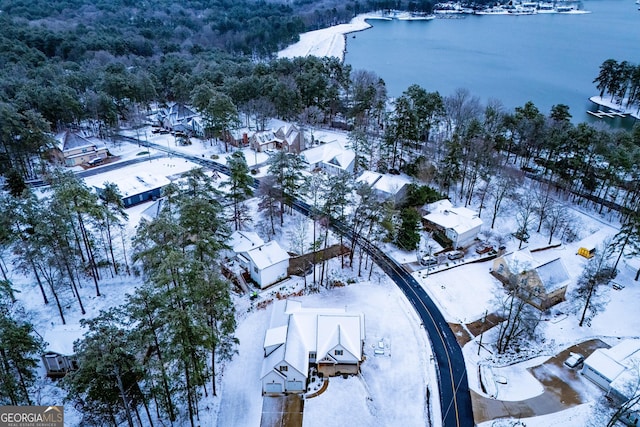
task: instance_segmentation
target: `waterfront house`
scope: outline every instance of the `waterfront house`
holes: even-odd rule
[[[527,248],[518,251],[506,254],[494,260],[491,273],[505,285],[517,288],[519,297],[540,310],[544,310],[564,300],[567,287],[570,281],[569,273],[560,258],[544,261],[538,261]]]
[[[76,132],[66,130],[55,135],[55,145],[51,152],[52,156],[58,161],[64,163],[64,165],[70,167],[88,163],[97,159],[105,159],[108,155],[108,150],[104,141],[96,137],[80,131]]]
[[[302,393],[306,390],[311,372],[317,372],[319,376],[331,376],[343,374],[358,374],[363,359],[364,339],[364,314],[334,308],[324,309],[303,308],[300,302],[289,300],[277,300],[273,305],[270,321],[263,344],[264,354],[261,376],[263,394],[272,395],[287,393]]]

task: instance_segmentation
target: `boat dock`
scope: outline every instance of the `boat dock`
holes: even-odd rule
[[[602,117],[613,118],[618,117],[623,118],[627,117],[627,114],[619,112],[620,111],[610,110],[607,112],[600,110],[596,112],[588,110],[587,113],[592,115],[598,118],[604,118]]]

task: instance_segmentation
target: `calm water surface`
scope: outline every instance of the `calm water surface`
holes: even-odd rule
[[[531,100],[546,115],[553,104],[568,104],[574,121],[598,121],[586,113],[586,109],[594,109],[588,98],[598,93],[593,82],[603,61],[609,58],[640,64],[640,12],[634,0],[585,0],[582,8],[593,13],[580,15],[548,14],[516,16],[467,16],[463,19],[437,19],[430,21],[391,21],[371,20],[373,28],[347,36],[347,54],[344,61],[355,68],[372,70],[385,80],[390,96],[399,96],[409,85],[416,83],[430,91],[438,91],[444,96],[452,94],[457,88],[466,88],[484,102],[491,98],[499,99],[510,110]]]

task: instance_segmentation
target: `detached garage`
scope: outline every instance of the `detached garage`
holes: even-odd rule
[[[607,353],[607,349],[597,349],[586,359],[581,373],[590,380],[602,388],[608,391],[611,382],[626,369],[625,367],[610,357]]]

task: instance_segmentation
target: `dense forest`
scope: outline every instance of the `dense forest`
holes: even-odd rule
[[[0,404],[31,404],[34,369],[43,342],[32,334],[32,326],[12,310],[16,292],[6,274],[8,259],[39,288],[44,304],[52,304],[62,324],[69,310],[85,311],[78,287],[82,282],[99,297],[101,277],[140,274],[147,283],[125,304],[85,322],[90,333],[77,345],[82,368],[64,383],[70,396],[86,414],[87,424],[104,425],[143,417],[173,420],[197,419],[199,398],[216,391],[216,362],[233,356],[235,319],[228,280],[222,278],[219,259],[230,232],[228,223],[238,228],[248,219],[244,202],[252,193],[247,163],[238,154],[231,163],[233,188],[226,201],[207,177],[194,171],[184,183],[167,189],[168,208],[155,220],[140,226],[132,244],[134,268],[116,246],[126,247],[122,231],[127,218],[114,185],[99,199],[75,175],[55,170],[47,154],[57,130],[85,127],[108,139],[122,127],[142,126],[151,107],[176,101],[191,104],[202,116],[207,137],[221,137],[236,125],[264,129],[271,117],[292,121],[304,128],[336,126],[349,131],[350,148],[356,153],[355,174],[366,169],[397,174],[402,171],[416,179],[403,206],[380,205],[365,186],[356,185],[351,176],[300,178],[300,158],[283,153],[271,157],[268,174],[256,192],[268,235],[275,234],[295,198],[306,197],[322,215],[314,219],[314,245],[327,247],[329,222],[340,221],[354,230],[349,264],[353,264],[358,239],[392,241],[411,251],[419,243],[417,206],[446,196],[489,213],[491,230],[507,199],[518,205],[516,237],[524,240],[532,229],[571,240],[578,230],[559,200],[579,204],[619,220],[623,229],[613,244],[640,253],[640,125],[629,131],[572,123],[569,108],[561,104],[543,113],[531,101],[509,112],[496,100],[485,105],[463,88],[445,96],[414,84],[395,100],[388,100],[384,81],[370,71],[353,69],[334,58],[275,59],[275,51],[297,40],[300,32],[346,21],[362,11],[396,8],[429,12],[434,3],[422,1],[196,1],[22,1],[0,0],[0,173],[6,180],[0,203]],[[638,67],[614,59],[604,62],[594,82],[597,90],[633,104],[638,98]],[[38,177],[51,184],[47,194],[37,198],[24,182]],[[527,195],[518,191],[527,177],[541,184]],[[108,358],[100,358],[105,334],[113,337]],[[361,252],[357,265],[359,276],[369,265]]]

